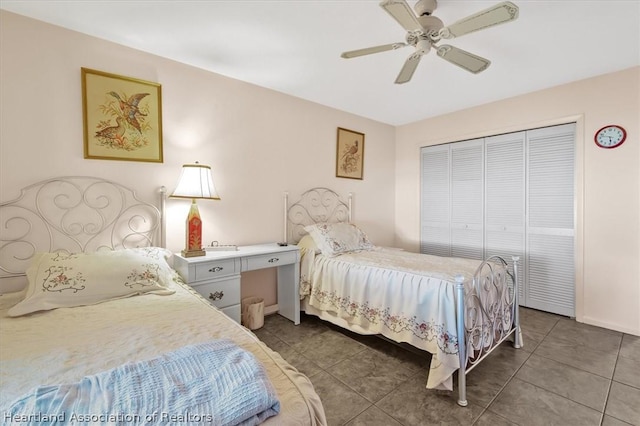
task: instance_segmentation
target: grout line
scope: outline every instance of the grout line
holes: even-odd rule
[[[491,413],[493,415],[502,419],[503,419],[511,424],[519,424],[514,421],[502,415],[494,412],[488,409],[488,407],[481,412],[481,413],[475,421],[473,422],[472,426],[477,424],[477,423],[483,415],[487,412]]]
[[[559,341],[566,342],[567,340],[556,337],[550,335],[553,330],[558,325],[559,319],[540,342],[536,348],[531,353],[543,358],[565,365],[569,366],[574,368],[605,379],[609,380],[613,380],[613,376],[615,372],[615,368],[617,364],[620,350],[623,339],[622,337],[618,346],[616,357],[616,361],[614,365],[614,370],[611,377],[607,377],[600,374],[589,371],[572,364],[554,359],[537,353],[535,353],[542,344],[547,337],[550,337]]]
[[[376,404],[378,403],[375,403],[371,406],[374,406],[383,413],[401,425],[405,426],[404,425],[402,422],[391,414],[387,412],[381,407]],[[384,398],[383,396],[382,400]]]
[[[577,367],[566,363],[562,362],[556,360],[539,354],[535,354],[536,356],[556,362],[560,364],[565,365],[598,377],[605,379],[609,381],[609,387],[606,394],[605,399],[605,403],[602,409],[602,411],[594,409],[593,407],[588,406],[583,403],[574,400],[558,393],[554,391],[550,390],[521,378],[517,379],[543,390],[575,403],[583,406],[587,408],[598,412],[601,414],[600,425],[602,424],[602,420],[606,409],[606,405],[612,382],[612,378],[608,378]],[[534,354],[533,351],[527,359],[527,360]],[[526,362],[522,364],[518,371],[523,367]],[[621,343],[619,344],[618,354],[620,347]],[[513,377],[508,381],[510,382]],[[615,365],[614,367],[614,373],[615,371]],[[617,358],[616,363],[617,365]]]
[[[553,361],[560,364],[571,367],[573,368],[590,374],[607,380],[613,380],[613,375],[615,372],[615,364],[614,366],[614,370],[612,374],[612,377],[607,377],[600,374],[596,373],[566,362],[557,360],[558,359],[551,358],[548,356],[536,353],[535,355],[542,358]],[[616,365],[617,363],[617,358],[616,360]]]
[[[568,366],[573,368],[590,374],[610,381],[613,380],[613,376],[615,372],[615,363],[614,365],[614,369],[611,377],[607,377],[602,375],[585,369],[570,363],[563,361],[558,360],[541,354],[535,353],[536,356],[543,358],[547,360],[550,360],[563,365]],[[617,357],[616,359],[616,365],[617,363]]]
[[[546,392],[556,395],[562,398],[589,409],[597,412],[601,414],[601,415],[605,412],[596,409],[592,407],[588,406],[583,403],[574,400],[566,396],[560,394],[556,392],[545,388],[541,386],[523,379],[519,378],[517,378],[517,379],[537,388],[541,389]],[[610,384],[613,381],[609,380]]]
[[[362,414],[373,406],[373,404],[371,404],[360,412],[356,414],[352,417],[348,419],[343,423],[341,423],[345,425],[347,424]]]
[[[554,394],[560,397],[600,413],[600,426],[602,423],[610,390],[613,379],[613,375],[615,372],[615,365],[614,367],[614,371],[611,379],[599,375],[579,368],[535,353],[537,346],[534,351],[529,353],[529,355],[519,368],[515,371],[494,397],[490,401],[485,410],[495,414],[490,408],[495,401],[507,386],[524,366],[529,359],[534,355],[557,362],[564,365],[568,365],[579,370],[609,380],[609,387],[605,399],[605,403],[601,411],[597,410],[582,403],[550,390],[529,382],[520,378],[517,379],[550,393]],[[555,328],[559,321],[557,321],[538,345],[538,348]],[[618,354],[616,360],[616,366],[622,341],[621,339],[618,350]]]
[[[624,334],[623,334],[618,347],[618,350],[614,367],[611,380],[610,379],[609,385],[605,399],[605,401],[603,409],[601,416],[600,425],[602,425],[606,411],[613,382],[613,378],[615,377],[615,373],[618,363],[620,356],[620,352],[624,338]]]
[[[533,352],[528,352],[529,355],[528,355],[524,361],[510,376],[506,381],[505,383],[496,394],[489,402],[487,405],[485,410],[489,409],[493,403],[512,380],[522,368],[530,358],[533,354]],[[520,350],[522,349],[517,349]]]

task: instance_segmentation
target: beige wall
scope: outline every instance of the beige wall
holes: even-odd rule
[[[144,200],[155,201],[155,191],[162,184],[173,190],[182,164],[197,161],[211,166],[221,201],[201,201],[199,205],[204,223],[203,238],[229,244],[247,244],[280,241],[283,234],[283,191],[289,191],[293,202],[296,195],[312,186],[327,186],[343,194],[354,192],[356,220],[377,244],[393,244],[394,207],[392,202],[379,202],[394,199],[394,131],[393,127],[102,40],[0,10],[0,123],[0,201],[16,198],[21,187],[39,180],[61,175],[95,175],[133,186]],[[164,147],[164,164],[84,159],[81,92],[81,66],[155,82],[162,84]],[[366,133],[364,181],[335,178],[336,127],[343,127]],[[177,251],[184,247],[184,222],[190,202],[168,200],[168,248]],[[275,286],[270,297],[275,299]]]
[[[419,147],[428,145],[574,120],[578,122],[578,320],[640,335],[640,148],[640,68],[583,81],[395,128],[142,52],[9,13],[0,10],[0,201],[16,198],[19,188],[35,181],[61,175],[96,175],[134,186],[144,200],[153,201],[156,188],[163,184],[172,190],[182,164],[195,161],[211,165],[222,201],[199,203],[205,226],[204,238],[228,243],[245,244],[281,240],[282,191],[296,194],[309,187],[323,185],[344,193],[355,192],[355,219],[378,245],[397,245],[417,251],[419,240]],[[164,164],[83,159],[80,74],[81,66],[162,83],[163,104]],[[350,128],[367,134],[364,181],[334,178],[336,127]],[[188,208],[187,202],[168,200],[168,247],[174,251],[183,248],[183,221]],[[618,123],[628,128],[628,141],[616,150],[597,149],[591,140],[595,130],[608,123]],[[246,278],[253,287],[242,293],[255,295],[265,281],[273,282],[273,274],[252,275]],[[264,295],[268,303],[275,300],[275,290],[272,284]]]
[[[576,296],[577,320],[596,325],[640,335],[640,67],[576,82],[461,111],[396,128],[396,244],[414,250],[419,250],[420,147],[573,121],[577,121],[577,187]],[[626,128],[628,134],[626,142],[617,149],[609,150],[598,148],[593,141],[594,132],[606,124],[619,124]]]

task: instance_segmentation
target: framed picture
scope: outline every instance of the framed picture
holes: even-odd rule
[[[337,128],[336,172],[337,177],[356,179],[363,179],[363,168],[364,152],[365,134],[342,128]]]
[[[161,88],[160,84],[89,69],[82,68],[83,121],[84,125],[84,158],[91,159],[123,160],[130,161],[163,162],[161,107]]]

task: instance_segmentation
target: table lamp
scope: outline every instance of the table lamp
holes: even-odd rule
[[[176,198],[192,199],[192,203],[186,221],[186,248],[181,252],[182,256],[187,257],[202,256],[206,254],[202,247],[202,223],[196,201],[196,199],[207,199],[220,200],[213,183],[210,167],[196,163],[183,165],[181,174],[175,190],[169,197]]]

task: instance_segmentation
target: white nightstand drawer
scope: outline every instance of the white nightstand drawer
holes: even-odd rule
[[[194,289],[211,303],[219,308],[223,308],[240,303],[240,275],[236,277],[203,284],[190,284]]]
[[[233,305],[220,310],[224,313],[239,324],[241,323],[241,305]]]
[[[195,280],[200,281],[240,273],[236,266],[237,264],[236,259],[227,259],[223,260],[214,260],[195,264]]]
[[[246,257],[242,259],[243,263],[242,268],[243,270],[251,270],[260,269],[295,263],[297,260],[297,251],[288,251],[284,252],[270,254]]]

